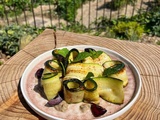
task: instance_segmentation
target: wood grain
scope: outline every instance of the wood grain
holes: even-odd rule
[[[39,55],[49,50],[59,47],[73,45],[92,45],[104,47],[115,51],[119,53],[127,58],[135,64],[139,71],[142,79],[142,89],[139,97],[136,103],[124,114],[116,120],[133,120],[137,119],[146,120],[156,120],[160,119],[160,101],[159,103],[160,95],[159,96],[160,91],[160,47],[155,45],[125,41],[123,41],[107,38],[78,34],[73,33],[64,31],[57,31],[56,33],[52,30],[47,29],[39,36],[23,49],[5,63],[4,65],[0,66],[0,119],[7,120],[43,120],[43,118],[38,115],[28,106],[23,97],[20,90],[19,83],[24,70],[31,61]]]

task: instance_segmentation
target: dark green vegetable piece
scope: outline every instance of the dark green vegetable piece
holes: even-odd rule
[[[63,55],[58,52],[58,50],[53,50],[52,52],[53,56],[57,59],[58,62],[62,62],[64,65],[65,67],[66,61],[66,55]]]

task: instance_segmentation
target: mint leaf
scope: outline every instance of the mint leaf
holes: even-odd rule
[[[90,53],[86,52],[83,52],[79,53],[75,59],[73,59],[75,60],[71,62],[78,62],[83,60],[91,55]]]
[[[125,64],[120,61],[114,61],[117,63],[112,66],[108,68],[106,68],[104,69],[103,76],[105,76],[106,77],[119,72],[120,71],[125,67]]]
[[[103,52],[104,51],[90,51],[92,59],[93,58],[94,59],[99,57]]]
[[[94,77],[94,74],[92,72],[88,72],[87,77],[86,75],[85,80],[90,79],[88,78]]]
[[[54,50],[54,53],[56,54],[63,55],[61,56],[66,57],[69,51],[67,48],[62,48],[64,49],[58,49]]]

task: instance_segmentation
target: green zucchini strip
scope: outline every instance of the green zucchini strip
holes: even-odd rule
[[[110,67],[105,69],[103,73],[103,76],[107,77],[120,71],[125,67],[125,64],[123,62],[119,61],[113,61],[116,63],[114,65]]]
[[[57,75],[59,73],[44,73],[41,79],[44,80],[46,80],[53,77]]]
[[[53,60],[47,60],[44,64],[46,68],[50,69],[52,72],[58,72],[56,73],[60,72],[60,70],[58,62],[57,62]]]

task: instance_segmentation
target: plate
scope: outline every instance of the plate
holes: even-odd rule
[[[24,98],[29,106],[38,114],[43,117],[47,119],[72,119],[76,120],[87,119],[85,120],[94,119],[107,120],[114,119],[120,116],[126,112],[136,101],[140,93],[141,89],[141,78],[139,73],[137,69],[133,63],[129,60],[115,51],[105,48],[97,46],[83,45],[78,45],[74,46],[67,46],[56,49],[68,48],[69,49],[76,48],[80,50],[84,50],[84,48],[92,48],[96,50],[101,50],[107,53],[112,58],[117,59],[122,61],[126,64],[128,77],[129,79],[128,85],[124,88],[125,97],[124,99],[124,103],[120,105],[109,103],[101,99],[100,104],[101,105],[107,109],[107,113],[102,116],[95,118],[92,114],[90,110],[89,110],[85,112],[79,112],[78,107],[81,103],[75,104],[70,104],[67,111],[63,112],[57,111],[54,107],[50,107],[44,106],[47,102],[47,100],[42,97],[39,93],[37,89],[37,83],[38,85],[37,79],[35,76],[36,71],[40,68],[44,68],[44,62],[47,60],[52,58],[52,50],[46,52],[40,55],[33,60],[26,68],[22,76],[20,84],[21,90],[24,97]]]

